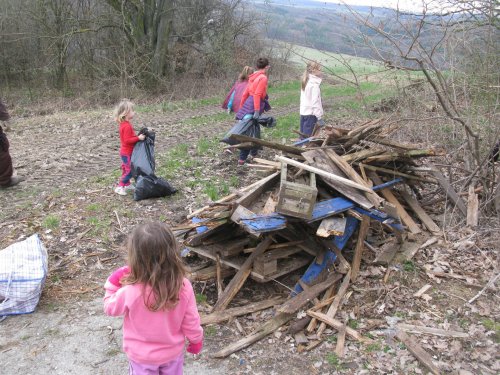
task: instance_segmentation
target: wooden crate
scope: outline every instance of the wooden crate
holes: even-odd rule
[[[287,165],[283,163],[281,171],[281,183],[278,198],[278,203],[276,207],[276,212],[290,216],[305,219],[311,219],[314,206],[316,201],[317,193],[315,174],[310,172],[310,186],[293,182],[287,181]]]

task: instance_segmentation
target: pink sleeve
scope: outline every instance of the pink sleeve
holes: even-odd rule
[[[127,310],[125,300],[125,288],[121,288],[114,285],[108,279],[105,284],[104,311],[106,315],[113,316],[120,316],[124,315]]]
[[[189,281],[186,278],[184,281],[186,289],[186,297],[188,300],[186,311],[182,324],[181,329],[185,337],[192,343],[200,343],[203,339],[203,329],[201,326],[201,321],[199,313],[197,308],[195,295],[191,285]]]

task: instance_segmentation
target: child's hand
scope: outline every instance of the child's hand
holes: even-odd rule
[[[130,273],[130,269],[129,266],[124,266],[114,271],[109,278],[108,277],[109,282],[118,287],[121,287],[122,285],[120,281],[122,278]]]
[[[143,141],[146,137],[146,135],[144,134],[140,134],[138,137],[140,141]]]
[[[198,343],[192,343],[190,342],[186,350],[190,353],[195,355],[200,353],[202,349],[203,345],[203,340]]]

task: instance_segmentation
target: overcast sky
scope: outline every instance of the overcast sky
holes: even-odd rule
[[[416,12],[422,12],[422,0],[345,0],[344,3],[351,5],[358,5],[380,7],[397,8],[399,5],[399,9],[402,10]],[[428,4],[429,10],[434,11],[439,11],[446,7],[447,1],[445,0],[425,0],[425,3]],[[321,1],[340,4],[343,2],[339,0],[318,0]]]

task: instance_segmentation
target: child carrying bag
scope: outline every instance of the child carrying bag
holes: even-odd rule
[[[48,259],[47,252],[37,234],[35,234],[23,241],[15,243],[0,251],[0,316],[23,314],[30,313],[34,311],[39,301],[48,270]]]

